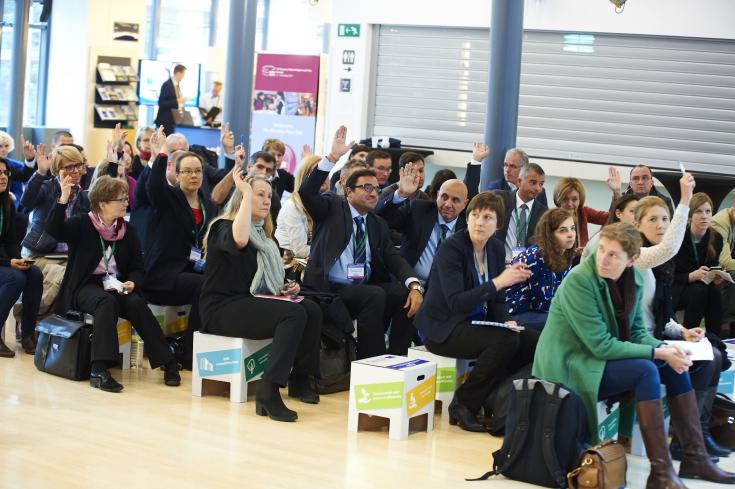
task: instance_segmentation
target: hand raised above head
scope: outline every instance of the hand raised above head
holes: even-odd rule
[[[622,188],[621,176],[619,171],[615,167],[611,166],[608,169],[608,177],[606,181],[607,186],[612,190],[615,195],[620,195]]]
[[[693,194],[696,183],[694,178],[692,174],[686,171],[682,176],[679,181],[680,187],[680,203],[683,204],[688,205],[691,198]]]
[[[346,143],[346,138],[347,130],[346,126],[342,125],[337,130],[333,138],[330,151],[327,157],[329,160],[335,163],[354,146],[355,142],[353,141]]]
[[[482,162],[486,158],[492,153],[490,147],[481,142],[474,142],[473,145],[473,149],[472,156],[473,160]]]

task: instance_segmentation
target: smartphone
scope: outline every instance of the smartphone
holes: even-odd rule
[[[35,260],[33,259],[24,259],[24,263],[31,265],[35,263]]]
[[[721,271],[724,269],[720,266],[712,266],[714,267],[709,267],[709,270],[712,271]]]

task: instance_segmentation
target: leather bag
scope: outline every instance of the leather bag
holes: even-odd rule
[[[92,327],[78,320],[74,320],[55,315],[45,318],[36,326],[36,330],[39,334],[34,360],[37,369],[44,372],[73,380],[85,380],[90,378],[92,338]]]
[[[618,489],[626,486],[626,478],[627,464],[625,448],[615,440],[607,440],[585,451],[581,457],[579,467],[572,471],[567,476],[568,485],[570,489]]]
[[[735,449],[735,402],[724,394],[718,393],[715,399],[711,413],[710,426],[710,433],[715,441],[720,445],[728,448],[732,450]]]

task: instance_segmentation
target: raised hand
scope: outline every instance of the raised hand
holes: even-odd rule
[[[238,146],[236,150],[234,151],[235,157],[235,163],[236,161],[235,168],[243,169],[246,156],[245,150],[242,146]]]
[[[681,195],[680,202],[682,204],[688,205],[693,193],[696,183],[694,177],[689,172],[685,172],[682,176],[679,181],[680,185],[680,191]]]
[[[503,289],[527,280],[531,277],[532,273],[525,263],[517,262],[506,268],[500,275],[493,279],[497,290]]]
[[[228,122],[222,124],[220,131],[220,141],[226,154],[231,154],[235,152],[234,137],[234,133],[230,130],[230,126]]]
[[[491,154],[491,150],[488,146],[481,142],[474,142],[473,145],[473,149],[472,156],[473,160],[481,162],[488,156]]]
[[[234,173],[233,178],[235,186],[243,195],[243,199],[247,198],[250,199],[252,192],[252,188],[250,184],[245,180],[246,176],[242,171],[242,169],[239,169]]]
[[[24,156],[26,161],[33,161],[36,156],[36,152],[32,144],[24,138],[22,133],[20,137],[21,139],[21,143]]]
[[[313,155],[313,151],[311,147],[307,144],[304,144],[302,148],[301,155],[301,160],[305,159],[305,158]]]
[[[162,153],[168,155],[168,145],[167,140],[165,134],[163,130],[163,126],[159,126],[157,130],[152,134],[150,140],[151,150],[151,154],[154,159],[157,155]]]
[[[122,130],[121,123],[118,122],[115,126],[113,130],[113,142],[115,150],[119,153],[124,151],[124,140],[127,135],[127,131]]]
[[[61,189],[61,194],[58,202],[62,204],[67,204],[69,200],[72,188],[74,187],[74,184],[71,175],[67,175],[62,179],[60,183]]]
[[[107,143],[107,161],[117,163],[119,159],[116,151],[113,145],[113,141],[108,140]]]
[[[615,167],[611,166],[608,169],[608,177],[606,181],[608,188],[613,192],[615,196],[621,195],[622,187],[621,176],[619,171]]]
[[[50,155],[46,153],[46,145],[42,143],[37,146],[36,151],[36,156],[37,172],[42,175],[45,175],[49,170],[51,166],[52,159]]]
[[[421,179],[414,164],[412,163],[408,163],[404,167],[399,169],[399,185],[397,191],[396,190],[398,197],[407,198],[414,194],[418,189],[420,185]]]
[[[346,143],[346,138],[347,130],[346,126],[342,125],[337,130],[332,141],[330,152],[327,157],[331,162],[335,163],[345,154],[350,150],[355,143],[353,139],[350,143]]]

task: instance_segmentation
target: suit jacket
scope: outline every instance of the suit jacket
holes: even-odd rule
[[[392,203],[393,197],[398,188],[398,183],[393,183],[382,189],[379,195],[378,203],[374,212],[380,216],[383,208],[390,203]],[[391,239],[395,246],[400,246],[403,239],[400,230],[389,224],[391,231]],[[428,201],[432,200],[428,195],[419,188],[408,200],[412,201],[418,199]],[[412,266],[416,263],[413,263]]]
[[[158,104],[158,111],[155,120],[155,124],[164,126],[168,134],[173,131],[175,124],[173,116],[171,112],[172,109],[178,109],[179,105],[177,100],[175,87],[172,79],[170,78],[162,84],[159,95]]]
[[[285,192],[294,193],[295,178],[293,175],[284,169],[277,169],[277,178],[274,179],[274,188],[278,195],[282,197]]]
[[[69,243],[69,259],[56,302],[55,311],[62,316],[70,309],[76,309],[76,297],[79,290],[90,278],[102,258],[102,249],[99,236],[88,215],[77,215],[65,220],[66,204],[56,203],[49,214],[45,224],[47,232],[59,241]],[[128,226],[124,237],[116,242],[114,255],[118,270],[118,279],[123,282],[132,281],[136,286],[135,291],[140,292],[144,284],[143,266],[138,237],[133,226]]]
[[[191,249],[195,244],[195,224],[194,217],[185,195],[178,186],[171,187],[166,180],[167,157],[163,155],[157,156],[146,182],[147,191],[153,213],[153,219],[149,226],[145,243],[144,263],[147,276],[146,289],[164,291],[173,289],[175,276],[189,268],[189,258]],[[199,196],[203,203],[206,214],[206,223],[200,235],[200,242],[203,238],[208,224],[217,214],[217,208],[204,194],[200,189]]]
[[[486,243],[487,273],[490,279],[485,284],[480,284],[475,265],[473,246],[468,231],[464,230],[446,239],[438,251],[433,263],[423,303],[416,316],[414,324],[426,338],[436,343],[444,342],[456,326],[465,321],[478,305],[487,304],[487,320],[502,322],[510,319],[504,290],[497,291],[491,279],[501,274],[505,267],[505,255],[503,243],[493,237]]]
[[[313,236],[309,260],[305,273],[303,285],[305,289],[326,292],[331,290],[328,278],[329,271],[338,260],[348,244],[353,233],[351,212],[347,200],[343,197],[330,193],[320,194],[319,189],[329,173],[315,168],[303,181],[299,191],[304,206],[314,221]],[[371,254],[371,272],[368,283],[373,284],[391,282],[391,275],[396,277],[403,282],[414,275],[413,270],[395,248],[391,242],[389,229],[385,221],[369,212],[366,218],[366,226]]]
[[[468,189],[468,199],[472,199],[479,192],[481,172],[481,165],[474,165],[468,163],[464,181]],[[512,190],[505,178],[501,178],[501,179],[490,182],[484,191],[501,190],[511,192]],[[548,203],[545,189],[542,189],[541,193],[537,196],[536,200],[540,202],[546,207],[548,207]]]
[[[400,253],[406,260],[410,266],[414,267],[423,253],[428,243],[437,220],[438,211],[436,202],[428,200],[407,200],[399,204],[392,203],[392,192],[391,201],[380,202],[375,212],[385,219],[391,229],[399,232],[401,236]],[[465,215],[463,211],[457,218],[454,230],[455,234],[466,229]]]
[[[502,227],[496,231],[495,236],[503,243],[505,243],[509,225],[515,208],[517,191],[510,192],[497,190],[493,192],[503,197],[505,209],[504,221]],[[541,216],[548,209],[545,205],[536,199],[530,212],[527,231],[524,245],[527,249],[531,244],[536,225]]]

